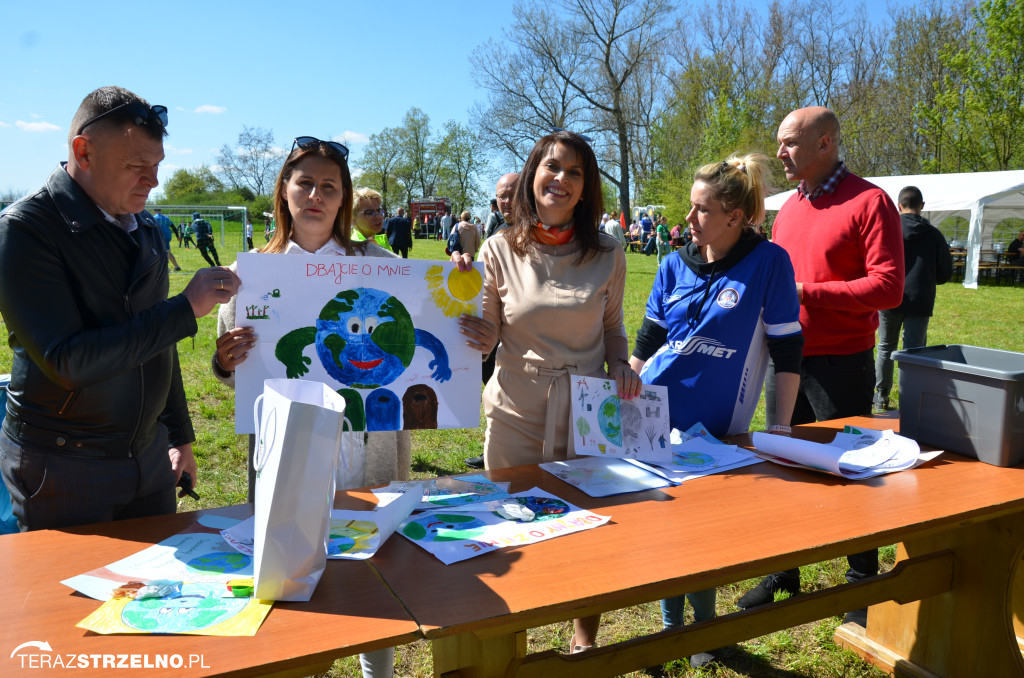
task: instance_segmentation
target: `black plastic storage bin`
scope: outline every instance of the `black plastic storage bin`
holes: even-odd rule
[[[1014,466],[1024,461],[1024,354],[967,345],[940,345],[893,352],[892,358],[899,363],[900,417],[900,433],[921,443],[975,458],[996,466]]]

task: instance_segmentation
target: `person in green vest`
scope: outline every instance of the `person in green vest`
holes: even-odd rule
[[[381,207],[381,195],[373,189],[364,187],[355,190],[353,194],[353,228],[350,239],[354,242],[359,242],[371,239],[385,249],[389,249],[387,238],[383,231],[384,211]]]

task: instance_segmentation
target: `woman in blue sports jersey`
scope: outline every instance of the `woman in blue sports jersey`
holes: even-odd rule
[[[668,386],[671,427],[684,430],[701,421],[711,434],[718,437],[747,432],[762,389],[770,356],[776,368],[776,421],[769,422],[769,432],[787,436],[799,384],[799,369],[803,341],[793,269],[786,251],[760,237],[755,228],[763,221],[768,158],[758,153],[703,166],[696,174],[691,193],[691,209],[687,216],[693,241],[660,263],[630,363],[643,382]],[[715,588],[686,595],[693,606],[696,622],[715,617]],[[684,595],[662,601],[663,626],[668,630],[683,626]],[[702,665],[714,657],[707,652],[691,657],[691,665]]]

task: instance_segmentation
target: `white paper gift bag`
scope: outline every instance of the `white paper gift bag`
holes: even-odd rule
[[[257,473],[255,489],[254,561],[254,597],[265,600],[308,601],[325,569],[331,512],[335,490],[335,476],[342,439],[345,400],[323,383],[293,379],[268,379],[255,405],[257,427],[254,466]]]

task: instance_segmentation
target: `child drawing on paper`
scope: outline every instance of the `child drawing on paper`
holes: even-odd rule
[[[280,339],[274,354],[285,365],[287,378],[299,378],[307,373],[311,359],[303,355],[304,348],[315,343],[316,353],[327,373],[344,387],[338,390],[346,399],[346,415],[355,430],[395,430],[403,428],[398,397],[391,390],[379,388],[395,381],[411,363],[416,348],[421,347],[429,351],[434,358],[429,364],[435,381],[442,382],[451,379],[447,350],[431,332],[414,328],[411,317],[402,302],[388,293],[372,288],[358,288],[341,291],[323,307],[314,327],[296,328]],[[362,397],[356,389],[376,389],[367,398],[367,403],[375,403],[375,408],[362,408]]]
[[[592,454],[596,451],[600,453],[619,457],[638,458],[643,453],[666,448],[669,429],[664,400],[664,389],[658,387],[645,389],[638,397],[631,400],[623,400],[613,393],[614,381],[592,377],[578,377],[573,384],[575,395],[572,407],[576,434],[575,446],[577,454]]]

